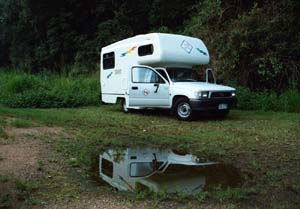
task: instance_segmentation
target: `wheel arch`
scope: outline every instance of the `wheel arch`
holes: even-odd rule
[[[122,100],[126,100],[126,98],[122,96],[121,97],[117,97],[117,102],[118,104],[122,102]]]
[[[174,105],[179,98],[185,98],[189,100],[190,100],[187,96],[183,95],[175,95],[172,99],[172,107],[173,109]]]

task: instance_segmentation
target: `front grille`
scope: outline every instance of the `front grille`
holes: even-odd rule
[[[230,92],[212,92],[211,94],[211,98],[220,98],[231,97],[232,93]]]

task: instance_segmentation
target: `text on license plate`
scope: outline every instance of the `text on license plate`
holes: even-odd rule
[[[218,107],[219,111],[220,110],[228,109],[228,105],[226,104],[219,104]]]

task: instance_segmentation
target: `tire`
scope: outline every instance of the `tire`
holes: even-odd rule
[[[126,107],[126,99],[122,99],[121,103],[121,107],[124,113],[129,113],[130,111],[130,109]]]
[[[173,109],[173,113],[177,118],[177,119],[185,121],[191,120],[193,115],[192,113],[193,113],[191,105],[188,99],[183,97],[178,99],[177,99],[174,104]]]

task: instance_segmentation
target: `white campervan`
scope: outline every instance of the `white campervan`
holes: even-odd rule
[[[230,87],[216,84],[211,70],[206,70],[206,75],[201,77],[193,68],[197,66],[209,64],[209,54],[207,48],[201,40],[196,38],[180,35],[157,33],[150,33],[152,34],[140,35],[120,41],[102,48],[101,55],[101,83],[102,101],[106,103],[117,103],[118,100],[122,100],[122,108],[127,113],[130,109],[159,108],[171,109],[176,116],[182,120],[190,120],[194,111],[212,111],[217,114],[223,116],[227,115],[230,108],[235,107],[237,102],[235,89]]]
[[[170,193],[183,192],[193,194],[198,193],[202,191],[206,182],[206,178],[205,173],[201,173],[197,168],[206,168],[219,164],[215,162],[204,161],[193,155],[189,154],[176,153],[176,151],[170,150],[163,150],[152,148],[136,149],[128,148],[124,150],[108,150],[99,155],[99,176],[107,183],[121,191],[134,191],[140,189],[148,189],[155,192],[164,191]]]

